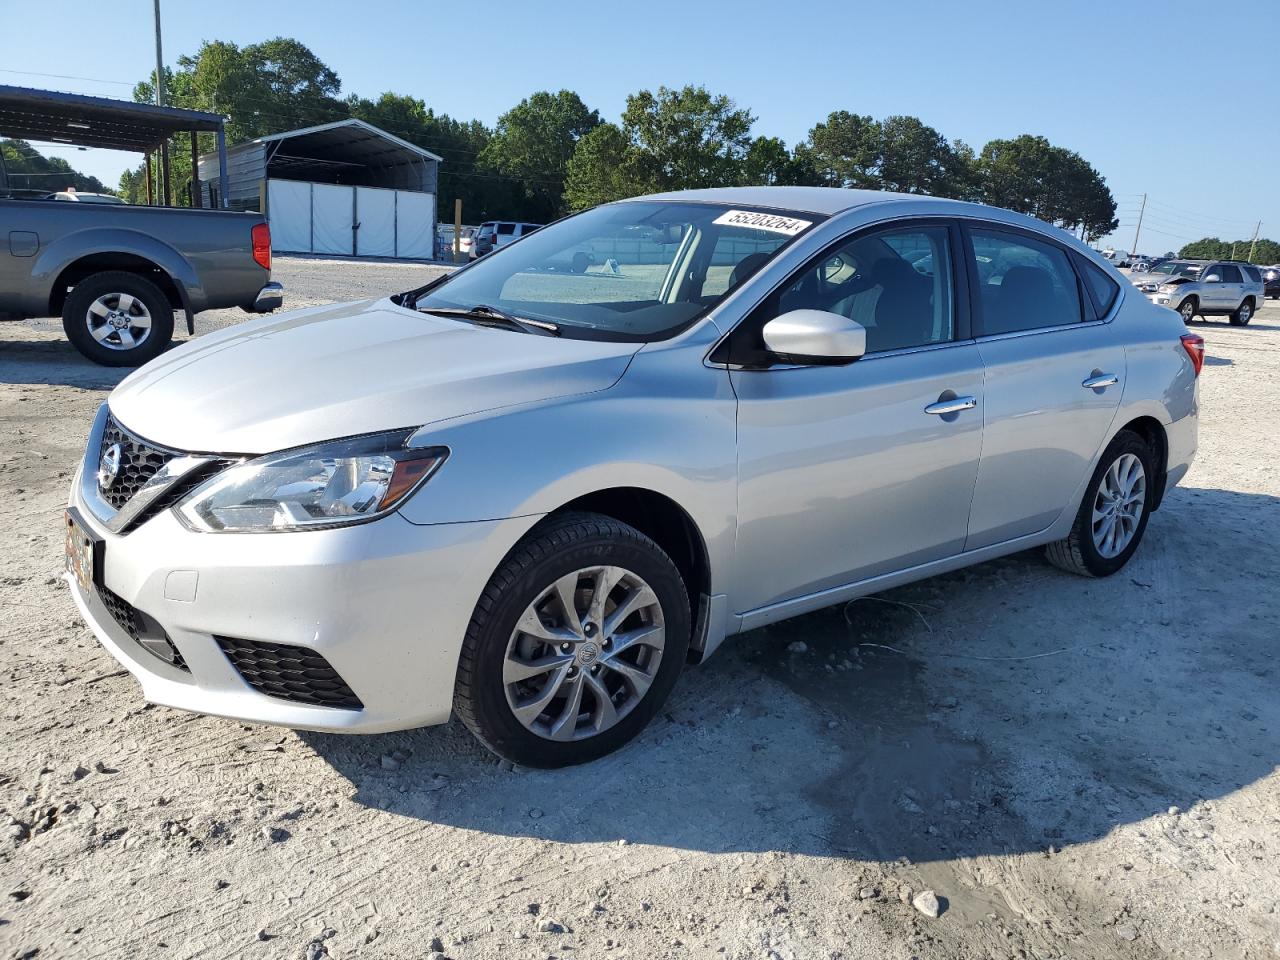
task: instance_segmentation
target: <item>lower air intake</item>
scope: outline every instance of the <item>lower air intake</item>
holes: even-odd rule
[[[308,648],[217,636],[216,641],[221,649],[248,684],[259,693],[279,699],[309,705],[362,710],[362,702],[322,655]]]

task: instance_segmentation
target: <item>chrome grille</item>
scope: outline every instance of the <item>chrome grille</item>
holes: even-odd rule
[[[147,481],[169,461],[180,454],[154,446],[127,432],[113,417],[109,414],[99,450],[99,461],[111,447],[118,444],[121,452],[117,477],[105,488],[99,482],[98,490],[103,499],[114,509],[118,511],[131,500]]]

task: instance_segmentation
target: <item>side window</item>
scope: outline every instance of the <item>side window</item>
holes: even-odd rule
[[[512,236],[515,232],[515,223],[505,222],[497,224],[497,234],[500,236]]]
[[[1262,282],[1262,276],[1257,267],[1250,266],[1246,266],[1242,268],[1249,281],[1256,283]]]
[[[539,226],[534,224],[522,224],[520,230],[520,234],[522,237],[530,234],[539,229]]]
[[[1082,306],[1077,278],[1066,252],[1056,246],[1017,234],[979,228],[971,231],[977,278],[975,298],[980,317],[979,335],[993,335],[1076,323],[1082,321]]]
[[[1243,282],[1240,270],[1237,266],[1228,264],[1221,264],[1216,272],[1218,272],[1223,283],[1241,283]]]
[[[1100,268],[1083,258],[1079,258],[1077,262],[1080,266],[1080,271],[1093,296],[1099,318],[1105,318],[1110,311],[1119,292],[1119,285]]]
[[[946,342],[954,339],[954,318],[949,230],[942,225],[889,230],[857,237],[829,248],[784,285],[778,295],[777,314],[804,308],[836,312],[865,326],[868,353]]]

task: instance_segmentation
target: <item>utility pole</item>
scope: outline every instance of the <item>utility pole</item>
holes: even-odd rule
[[[1250,249],[1248,257],[1248,262],[1252,263],[1256,247],[1256,243],[1260,232],[1261,221],[1258,222],[1255,228],[1255,232],[1251,241]]]
[[[154,0],[155,45],[156,53],[156,80],[155,93],[157,106],[165,106],[165,98],[161,36],[160,0]],[[161,145],[159,166],[161,179],[159,194],[161,204],[167,206],[169,202],[169,159],[168,142],[167,138]]]
[[[1145,205],[1147,201],[1147,194],[1143,193],[1142,203],[1135,232],[1135,236],[1133,244],[1133,248],[1130,252],[1130,256],[1137,256],[1138,252],[1138,242],[1143,218],[1145,211]]]

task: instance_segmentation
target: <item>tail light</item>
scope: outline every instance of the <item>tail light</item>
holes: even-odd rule
[[[1180,339],[1183,347],[1190,359],[1194,370],[1195,376],[1199,376],[1203,366],[1205,354],[1205,343],[1203,337],[1197,334],[1183,334]]]
[[[251,232],[252,254],[254,261],[267,271],[271,270],[271,243],[269,226],[265,223],[260,223],[253,226]]]

